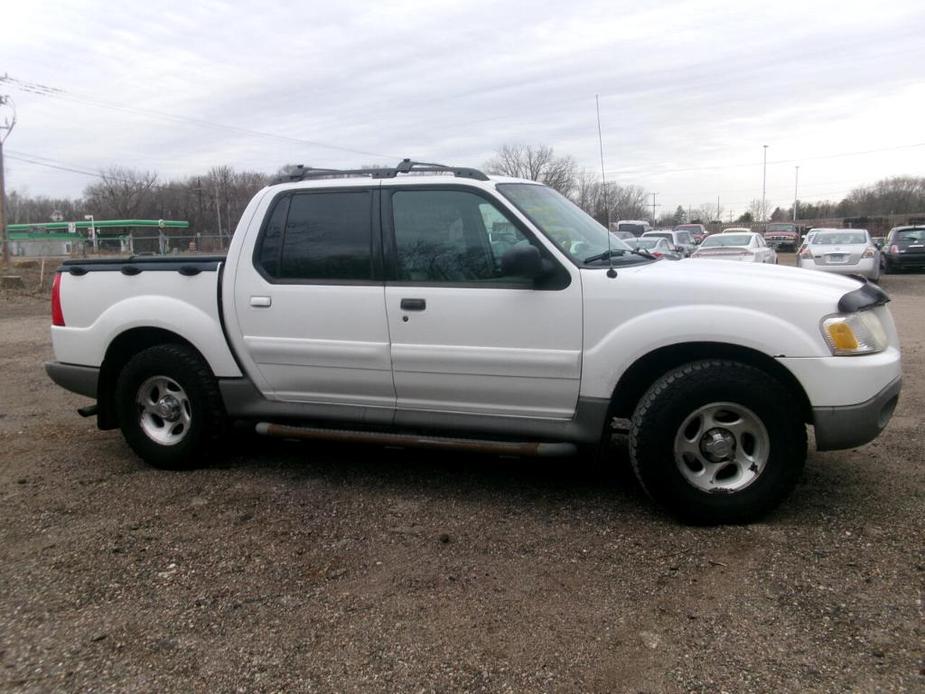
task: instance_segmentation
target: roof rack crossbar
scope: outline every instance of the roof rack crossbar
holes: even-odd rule
[[[298,165],[286,175],[279,177],[275,182],[289,182],[320,178],[337,178],[353,176],[368,176],[375,179],[388,178],[394,178],[399,174],[426,173],[451,173],[456,177],[485,181],[489,180],[487,175],[478,169],[462,167],[456,167],[433,163],[416,162],[409,159],[404,159],[395,168],[336,169],[309,167]]]

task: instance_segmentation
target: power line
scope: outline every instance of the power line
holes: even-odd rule
[[[163,112],[155,110],[124,106],[76,94],[63,89],[18,79],[8,75],[0,76],[0,83],[6,83],[21,91],[45,97],[57,98],[97,107],[164,119],[174,122],[193,124],[202,127],[217,128],[233,132],[277,139],[278,140],[384,159],[399,159],[403,157],[356,149],[328,143],[258,130]]]

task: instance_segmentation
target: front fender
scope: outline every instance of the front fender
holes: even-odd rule
[[[586,341],[582,371],[582,396],[610,398],[621,375],[640,358],[660,348],[681,343],[705,342],[720,343],[752,349],[772,357],[809,357],[828,356],[821,349],[821,337],[809,334],[785,319],[754,309],[715,305],[673,307],[645,312],[620,323],[591,344]]]

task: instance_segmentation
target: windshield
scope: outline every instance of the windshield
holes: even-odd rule
[[[547,186],[519,183],[497,184],[497,190],[501,193],[567,255],[579,265],[589,261],[585,260],[604,254],[599,260],[608,260],[608,250],[615,252],[617,262],[623,255],[631,253],[628,245],[608,232],[604,227],[562,195]],[[639,262],[643,260],[639,255],[631,255],[632,262]],[[623,262],[631,260],[626,257]]]
[[[631,244],[638,248],[647,249],[655,248],[664,239],[660,238],[654,238],[651,236],[635,239]]]
[[[768,227],[768,231],[795,231],[795,226],[791,224],[769,224]]]
[[[864,244],[868,241],[866,233],[856,232],[834,232],[830,233],[817,233],[810,242],[814,245],[845,245]]]
[[[645,235],[646,238],[661,238],[669,240],[673,239],[671,232],[647,232]]]
[[[701,244],[701,248],[712,247],[743,246],[749,246],[751,237],[746,235],[728,234],[716,235],[707,237]]]

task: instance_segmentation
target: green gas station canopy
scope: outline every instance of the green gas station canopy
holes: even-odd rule
[[[116,228],[154,228],[185,229],[189,227],[189,221],[169,220],[127,219],[119,220],[100,220],[90,221],[58,222],[15,224],[8,224],[7,229],[11,234],[17,232],[32,232],[43,231],[48,232],[76,230],[88,230],[94,227],[98,230]]]

